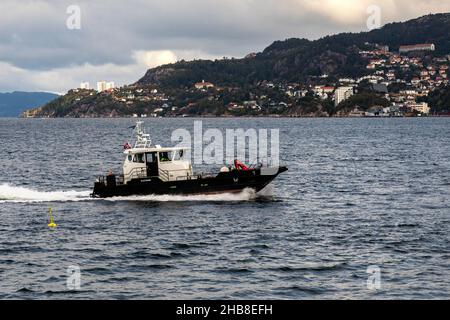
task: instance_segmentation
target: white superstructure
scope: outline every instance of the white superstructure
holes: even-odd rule
[[[177,181],[181,180],[194,179],[192,166],[190,161],[185,159],[185,157],[190,148],[164,148],[158,145],[153,145],[149,134],[146,133],[142,127],[142,122],[137,122],[135,129],[136,139],[135,143],[133,147],[127,144],[124,151],[125,157],[123,168],[124,185],[134,179],[143,179],[147,178],[158,177],[163,181]]]

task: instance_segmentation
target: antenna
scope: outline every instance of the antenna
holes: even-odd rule
[[[152,142],[149,133],[148,135],[142,127],[143,122],[141,121],[137,121],[136,124],[135,129],[136,139],[135,148],[147,148],[151,146]]]

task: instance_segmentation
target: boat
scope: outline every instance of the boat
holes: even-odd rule
[[[122,174],[116,175],[111,171],[105,176],[101,176],[96,180],[91,197],[96,198],[104,198],[149,195],[188,195],[230,193],[239,193],[246,189],[253,189],[256,193],[262,190],[280,174],[288,170],[286,166],[270,167],[262,164],[247,166],[237,160],[230,166],[221,168],[218,174],[195,174],[190,159],[185,159],[190,148],[181,148],[177,147],[167,148],[152,144],[150,137],[142,127],[143,122],[137,122],[133,128],[137,137],[133,147],[128,142],[124,146],[124,161]]]

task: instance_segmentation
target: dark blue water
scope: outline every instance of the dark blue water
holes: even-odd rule
[[[53,299],[111,298],[116,299],[230,299],[410,299],[450,298],[450,119],[206,119],[203,126],[221,128],[281,128],[281,159],[291,170],[278,178],[272,187],[273,197],[255,197],[249,194],[202,197],[149,197],[138,199],[90,200],[88,196],[96,175],[103,174],[110,168],[119,169],[122,161],[121,146],[130,136],[131,119],[113,120],[30,120],[0,119],[0,298]],[[169,146],[171,131],[177,128],[192,129],[193,119],[147,119],[146,123],[156,143]],[[66,286],[67,268],[74,265],[81,268],[81,291],[72,291]],[[381,289],[369,291],[367,268],[373,264],[381,269]],[[48,207],[52,207],[58,227],[53,231],[48,228]]]

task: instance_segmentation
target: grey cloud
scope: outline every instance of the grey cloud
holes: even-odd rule
[[[274,41],[294,37],[306,37],[311,39],[344,31],[364,31],[367,16],[365,10],[368,5],[375,3],[383,9],[383,22],[408,19],[431,12],[450,11],[450,1],[420,0],[411,1],[401,0],[228,0],[131,0],[127,1],[111,0],[98,1],[86,0],[1,0],[0,11],[3,15],[0,21],[0,60],[3,66],[8,65],[36,73],[80,68],[84,65],[100,66],[108,64],[119,66],[136,65],[132,53],[139,51],[169,50],[177,52],[189,51],[199,53],[198,58],[230,56],[241,57],[250,52],[259,51]],[[82,8],[82,30],[70,30],[66,28],[67,6],[77,4]]]

